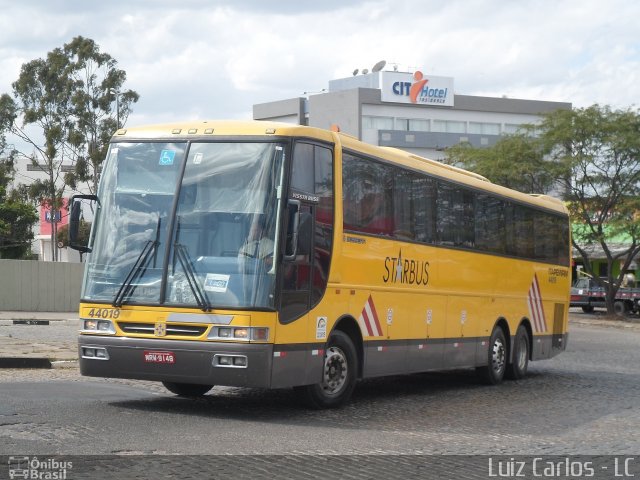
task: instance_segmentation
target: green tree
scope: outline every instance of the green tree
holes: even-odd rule
[[[572,243],[582,258],[586,270],[605,290],[608,313],[613,313],[616,293],[631,262],[640,252],[640,111],[632,109],[614,110],[606,106],[594,105],[590,107],[569,111],[563,110],[547,114],[541,126],[541,138],[549,157],[563,167],[565,173],[558,178],[564,183],[568,205],[575,225]],[[603,280],[591,270],[591,255],[594,250],[602,250],[607,262],[607,277]],[[612,249],[615,237],[625,238],[625,246],[621,249]],[[613,277],[614,265],[617,261],[623,263],[619,275]]]
[[[33,226],[38,220],[37,212],[33,205],[23,201],[19,197],[14,191],[9,191],[9,187],[14,177],[14,170],[12,158],[0,159],[0,259],[20,259],[29,257],[33,238]]]
[[[13,83],[13,97],[3,94],[0,98],[0,127],[14,136],[30,150],[16,151],[18,157],[27,158],[32,164],[45,173],[46,178],[35,181],[29,187],[29,195],[50,209],[51,217],[55,218],[62,205],[66,182],[75,190],[80,182],[87,182],[90,191],[95,192],[99,178],[100,168],[109,136],[116,129],[118,122],[122,125],[130,110],[130,105],[139,99],[137,93],[122,88],[126,78],[125,72],[116,68],[117,62],[107,54],[100,53],[98,46],[92,40],[77,36],[62,48],[57,48],[48,53],[46,59],[33,60],[23,65],[18,80]],[[57,261],[56,225],[54,222],[51,237],[52,258]],[[75,170],[64,177],[62,165],[74,165]],[[117,112],[113,107],[114,93],[118,102]],[[120,122],[117,117],[119,111],[121,115]]]
[[[482,149],[459,145],[448,150],[448,163],[457,164],[482,175],[494,182],[520,191],[546,193],[553,187],[562,195],[569,208],[573,224],[573,245],[582,259],[587,273],[606,290],[607,311],[613,314],[615,297],[630,264],[640,252],[640,112],[634,109],[614,110],[607,106],[594,105],[585,109],[560,110],[546,114],[540,124],[526,126],[521,134],[502,138],[494,147]],[[603,255],[607,263],[607,278],[601,278],[591,269],[594,252],[599,258]],[[614,276],[616,262],[621,264],[620,273]],[[624,239],[624,245],[620,249],[620,239]]]
[[[485,177],[494,183],[526,193],[547,193],[555,186],[558,173],[558,164],[550,161],[545,155],[544,145],[534,137],[531,132],[524,131],[520,133],[503,137],[493,146],[485,148],[474,148],[468,143],[462,143],[447,149],[447,156],[446,163],[459,166],[479,174]]]
[[[71,63],[70,75],[74,84],[71,102],[74,115],[76,119],[70,141],[76,153],[74,171],[65,174],[65,183],[75,190],[81,182],[86,184],[90,193],[96,194],[102,165],[106,155],[110,138],[116,130],[124,125],[131,111],[132,104],[138,101],[139,95],[135,91],[123,89],[127,73],[117,68],[117,61],[109,54],[100,52],[99,46],[91,39],[77,37],[63,47],[65,54]]]

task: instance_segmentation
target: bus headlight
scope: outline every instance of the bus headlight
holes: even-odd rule
[[[234,338],[241,339],[248,339],[249,337],[249,330],[246,328],[238,328],[234,329]]]
[[[114,323],[110,320],[98,320],[82,319],[82,324],[81,332],[84,333],[116,334]]]
[[[269,328],[265,327],[213,327],[208,335],[208,339],[213,340],[231,340],[252,341],[265,342],[269,340]]]

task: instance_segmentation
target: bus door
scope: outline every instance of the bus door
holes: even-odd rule
[[[329,148],[304,142],[296,142],[294,149],[291,179],[286,212],[283,262],[281,267],[279,325],[276,343],[287,343],[287,362],[280,362],[285,368],[277,370],[275,363],[272,386],[291,384],[317,383],[321,375],[323,356],[310,354],[314,349],[309,346],[316,341],[316,319],[309,319],[309,311],[320,302],[325,292],[328,279],[333,232],[333,155]]]

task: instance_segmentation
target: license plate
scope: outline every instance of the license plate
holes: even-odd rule
[[[175,362],[175,356],[173,352],[161,351],[144,351],[144,361],[147,363],[151,363],[174,364]]]

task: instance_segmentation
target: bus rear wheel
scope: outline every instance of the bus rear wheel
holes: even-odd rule
[[[525,377],[527,372],[530,353],[530,344],[528,331],[524,325],[520,325],[517,330],[514,341],[513,348],[512,362],[507,365],[506,373],[507,378],[515,380],[521,379]]]
[[[305,386],[297,388],[306,404],[315,409],[328,408],[336,408],[345,404],[351,397],[357,381],[358,362],[355,348],[349,336],[341,331],[334,331],[330,337],[325,350],[321,382],[317,384]]]
[[[186,383],[162,382],[165,387],[171,392],[175,394],[180,396],[191,397],[196,397],[201,396],[205,394],[213,388],[213,385],[192,384]]]
[[[505,373],[507,362],[507,347],[505,334],[501,327],[495,327],[490,338],[488,353],[488,365],[476,368],[476,370],[481,380],[485,383],[491,385],[499,384],[503,379]]]

